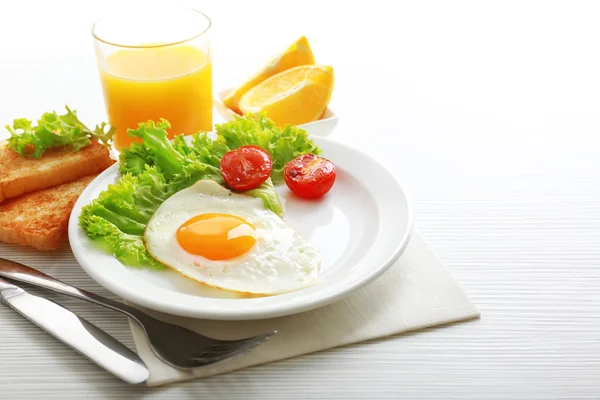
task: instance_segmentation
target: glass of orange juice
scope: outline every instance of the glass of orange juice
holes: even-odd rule
[[[212,129],[212,75],[209,33],[211,22],[207,15],[195,10],[167,7],[124,11],[101,19],[93,26],[92,33],[95,40],[96,55],[110,124],[116,128],[115,147],[120,150],[138,138],[128,137],[127,130],[131,128],[136,129],[139,122],[164,118],[172,125],[168,133],[171,138],[179,134],[189,134]]]

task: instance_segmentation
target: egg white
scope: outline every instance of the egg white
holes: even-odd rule
[[[262,200],[241,194],[233,193],[211,180],[202,180],[168,198],[158,209],[147,225],[144,236],[144,241],[148,251],[153,258],[193,280],[226,290],[264,295],[273,295],[297,290],[315,284],[321,263],[320,252],[316,247],[304,239],[282,219],[271,211],[264,208]],[[190,254],[179,245],[176,239],[176,234],[179,227],[192,217],[207,213],[218,213],[234,215],[244,219],[255,227],[256,243],[250,251],[236,258],[220,261],[210,260],[201,256]]]

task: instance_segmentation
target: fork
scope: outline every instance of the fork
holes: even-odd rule
[[[229,341],[210,338],[176,325],[160,321],[133,307],[92,293],[67,284],[28,266],[0,258],[0,276],[49,290],[83,300],[123,313],[138,323],[142,328],[155,355],[164,362],[176,368],[186,369],[209,365],[247,352],[266,341],[278,331],[271,332],[244,339]]]

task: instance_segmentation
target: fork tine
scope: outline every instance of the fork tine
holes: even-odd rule
[[[202,353],[192,355],[190,359],[192,361],[198,366],[207,365],[244,353],[265,342],[278,331],[274,331],[266,334],[256,336],[252,338],[236,341],[237,346],[222,350],[216,350],[212,349]]]
[[[221,341],[211,344],[210,349],[217,351],[230,349],[248,343],[254,342],[258,342],[259,344],[263,342],[272,336],[277,333],[276,329],[275,331],[268,333],[245,339],[228,341]]]
[[[231,341],[225,344],[221,343],[210,347],[205,349],[198,353],[192,354],[193,357],[203,358],[218,357],[223,355],[227,355],[230,351],[235,351],[240,348],[246,348],[247,346],[254,347],[263,343],[276,333],[278,332],[276,331],[269,333],[260,335],[246,339],[235,341]]]
[[[202,366],[215,363],[247,352],[254,348],[257,344],[250,343],[231,350],[226,352],[203,354],[193,357],[190,360],[197,366]]]

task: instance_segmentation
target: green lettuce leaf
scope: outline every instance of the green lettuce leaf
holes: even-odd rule
[[[72,151],[77,151],[91,144],[92,139],[97,140],[110,147],[110,143],[114,132],[114,128],[108,128],[107,123],[103,122],[91,130],[78,119],[75,111],[66,106],[67,114],[60,115],[55,112],[45,112],[35,125],[32,121],[23,118],[15,119],[12,126],[5,126],[11,135],[8,141],[10,147],[22,156],[28,156],[39,159],[48,148],[71,146]]]
[[[187,144],[183,136],[179,136],[172,142],[168,139],[166,130],[171,126],[166,120],[161,120],[157,125],[152,121],[140,123],[137,130],[129,130],[130,135],[143,139],[143,143],[134,143],[120,154],[120,174],[130,173],[134,176],[143,172],[147,166],[151,166],[163,174],[173,192],[181,190],[193,184],[201,179],[208,179],[217,181],[222,184],[223,182],[219,165],[220,158],[215,161],[214,154],[197,152]]]
[[[140,138],[143,140],[142,146],[146,149],[146,154],[150,157],[149,164],[158,166],[161,172],[168,178],[183,172],[184,165],[187,163],[186,157],[175,149],[167,137],[167,130],[171,125],[164,119],[162,119],[156,124],[152,121],[140,123],[137,130],[129,129],[128,135]]]
[[[247,145],[257,145],[268,151],[273,161],[273,169],[271,175],[272,180],[276,184],[283,182],[283,169],[288,162],[303,154],[320,154],[320,150],[308,136],[306,131],[295,126],[288,125],[283,128],[277,127],[274,122],[263,114],[256,119],[249,115],[238,117],[234,120],[223,124],[216,124],[217,141],[226,144],[229,149],[235,149]]]
[[[101,242],[121,262],[126,265],[134,267],[150,267],[156,269],[164,269],[166,267],[151,257],[144,246],[143,237],[138,235],[132,235],[125,233],[120,230],[113,224],[107,220],[97,215],[90,214],[81,217],[80,222],[86,231],[89,237]]]
[[[262,184],[257,188],[244,192],[243,194],[254,197],[262,199],[264,204],[266,208],[272,211],[279,216],[283,218],[283,208],[278,195],[275,189],[271,178],[269,178]]]
[[[134,142],[129,145],[120,155],[119,171],[121,175],[125,175],[129,173],[135,176],[136,175],[143,173],[147,166],[154,166],[153,157],[148,149],[140,143]]]
[[[80,218],[80,225],[92,239],[103,239],[110,250],[119,260],[128,265],[139,261],[142,265],[150,257],[143,244],[143,234],[146,225],[158,207],[169,197],[176,192],[175,188],[168,183],[164,176],[154,167],[148,166],[140,175],[127,174],[118,179],[116,183],[111,185],[94,200],[83,208]],[[158,263],[151,263],[156,268]]]

